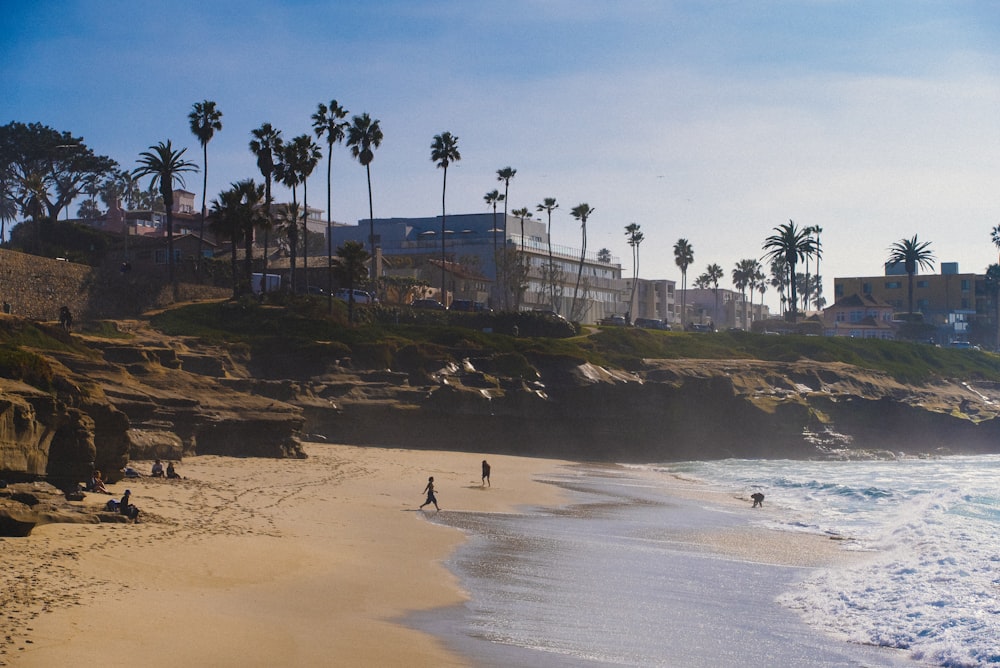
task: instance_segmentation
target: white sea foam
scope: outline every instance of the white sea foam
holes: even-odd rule
[[[690,463],[667,467],[732,490],[763,489],[770,509],[765,520],[775,527],[839,534],[852,539],[844,544],[872,552],[860,565],[820,570],[778,598],[781,603],[798,611],[811,624],[856,642],[904,649],[920,663],[945,666],[1000,665],[1000,546],[996,537],[1000,531],[1000,456],[980,456],[886,462],[727,461]]]

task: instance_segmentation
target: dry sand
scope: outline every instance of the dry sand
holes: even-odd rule
[[[307,444],[308,460],[235,459],[207,456],[185,459],[177,469],[185,478],[178,481],[147,478],[119,482],[111,488],[117,494],[131,488],[134,503],[143,510],[139,524],[49,525],[38,527],[29,538],[0,538],[0,665],[33,667],[80,664],[108,666],[326,666],[468,666],[435,639],[397,623],[407,612],[456,604],[464,599],[456,580],[441,563],[464,538],[460,532],[423,520],[433,507],[418,511],[427,477],[434,475],[443,514],[453,510],[504,512],[523,506],[557,505],[568,500],[561,488],[540,481],[571,466],[570,462],[485,454],[493,467],[493,487],[481,488],[479,454]],[[777,537],[762,548],[760,530],[754,530],[754,557],[777,564],[818,547],[829,557],[834,551],[815,536],[810,547]],[[712,550],[740,549],[746,533],[688,537]],[[85,504],[103,505],[109,497],[88,494]],[[692,493],[689,483],[678,481],[678,490]],[[149,471],[149,462],[136,462],[137,469]]]

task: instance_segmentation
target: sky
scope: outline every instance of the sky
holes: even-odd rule
[[[458,137],[461,160],[448,167],[447,213],[487,212],[484,194],[498,187],[497,169],[514,167],[508,208],[531,208],[552,196],[560,203],[552,218],[553,243],[580,248],[581,226],[568,212],[580,202],[595,208],[587,224],[587,249],[609,248],[630,276],[633,262],[624,226],[641,225],[639,276],[681,281],[672,250],[677,239],[687,238],[695,251],[688,284],[712,262],[725,268],[727,288],[733,266],[742,258],[763,257],[762,241],[786,221],[822,228],[824,291],[831,299],[834,277],[881,275],[890,244],[915,235],[930,243],[938,262],[958,262],[961,271],[982,273],[998,257],[989,233],[1000,221],[1000,5],[989,1],[684,0],[289,0],[193,1],[187,0],[0,0],[0,121],[39,122],[83,138],[88,146],[131,170],[140,151],[168,138],[200,166],[203,155],[186,119],[194,102],[212,99],[223,114],[223,128],[208,145],[208,200],[235,181],[260,176],[248,147],[251,130],[268,121],[288,138],[312,132],[311,117],[320,102],[336,100],[353,114],[367,113],[379,120],[385,137],[370,166],[375,218],[440,215],[442,172],[430,159],[432,137],[447,131]],[[333,219],[352,224],[369,215],[365,169],[339,144],[333,152]],[[310,206],[326,209],[326,140],[323,161],[308,181]],[[202,175],[190,173],[184,185],[201,199]],[[773,290],[764,300],[777,308]]]

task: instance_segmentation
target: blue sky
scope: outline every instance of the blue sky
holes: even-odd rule
[[[201,1],[37,0],[5,3],[0,25],[0,121],[38,121],[83,137],[89,146],[131,168],[139,152],[163,139],[188,148],[187,157],[201,163],[200,147],[188,128],[187,115],[195,101],[214,99],[223,113],[223,128],[209,144],[209,199],[237,179],[259,176],[247,146],[250,130],[269,121],[289,138],[310,131],[316,104],[336,99],[353,114],[367,111],[381,122],[385,138],[371,166],[375,217],[438,215],[442,172],[429,160],[432,137],[447,130],[458,136],[462,159],[448,170],[448,213],[486,212],[483,194],[497,187],[496,170],[509,164],[518,170],[511,184],[510,208],[533,207],[545,197],[558,198],[552,233],[556,243],[579,247],[581,231],[568,210],[584,201],[596,209],[588,224],[588,248],[608,247],[632,271],[623,227],[636,221],[645,233],[639,271],[643,277],[680,279],[671,248],[681,236],[690,240],[696,254],[689,281],[713,261],[729,272],[740,258],[761,256],[761,241],[786,220],[823,227],[825,290],[830,298],[834,276],[879,275],[890,243],[915,234],[931,243],[939,261],[958,261],[962,270],[980,272],[998,257],[988,233],[1000,220],[1000,8],[996,2],[768,1],[567,0],[451,1]],[[365,170],[339,145],[334,153],[333,217],[349,224],[368,216]],[[325,162],[309,180],[310,203],[326,207]],[[190,175],[186,187],[201,195],[201,175]]]

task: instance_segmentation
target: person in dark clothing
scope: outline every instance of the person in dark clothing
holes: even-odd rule
[[[426,501],[420,506],[420,509],[429,504],[433,504],[438,512],[440,509],[437,503],[434,486],[434,479],[432,475],[429,479],[424,491],[427,495]]]
[[[131,490],[126,490],[123,495],[119,503],[119,511],[121,514],[126,516],[136,522],[140,511],[136,506],[130,503]]]
[[[491,486],[490,479],[491,467],[485,458],[482,462],[482,481],[483,486]]]
[[[751,495],[751,499],[753,500],[753,508],[762,507],[764,498],[764,494],[757,492]]]

